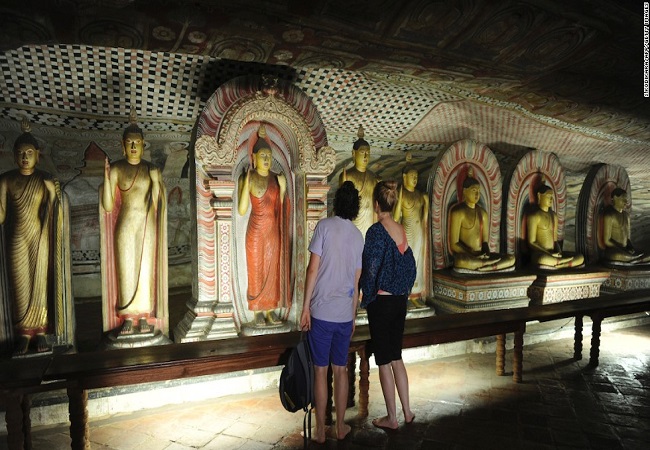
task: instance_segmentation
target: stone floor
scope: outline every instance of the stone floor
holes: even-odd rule
[[[572,361],[572,339],[565,339],[524,346],[524,382],[516,385],[509,376],[495,376],[493,354],[472,354],[407,364],[410,379],[412,404],[417,417],[412,425],[401,425],[397,432],[387,433],[372,426],[371,419],[385,413],[376,369],[371,370],[370,413],[369,418],[359,418],[355,407],[349,408],[345,416],[353,431],[344,441],[329,440],[323,445],[311,444],[310,448],[373,449],[541,449],[566,448],[619,449],[646,449],[650,440],[650,324],[603,333],[599,368],[588,368],[588,360]],[[281,406],[275,388],[265,391],[163,408],[90,420],[92,449],[182,450],[187,449],[298,449],[302,447],[302,413],[287,413]],[[55,450],[71,448],[67,425],[37,427],[33,429],[33,449]],[[0,436],[0,448],[6,448],[6,436]],[[589,336],[585,336],[585,353],[589,352]]]

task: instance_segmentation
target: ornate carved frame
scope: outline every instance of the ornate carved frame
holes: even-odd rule
[[[488,212],[489,222],[489,246],[493,252],[499,249],[499,223],[501,216],[501,175],[498,162],[494,154],[489,147],[474,140],[466,139],[453,144],[437,158],[433,165],[434,171],[429,177],[427,190],[430,196],[432,257],[434,270],[448,268],[452,263],[448,243],[448,215],[450,208],[461,200],[458,190],[459,178],[465,176],[467,167],[471,166],[474,171],[474,177],[480,182],[481,194],[480,205]]]
[[[630,211],[632,201],[629,177],[625,169],[617,165],[603,164],[594,164],[584,180],[579,196],[576,214],[576,249],[585,256],[587,263],[596,263],[599,258],[600,225],[599,221],[604,208],[611,204],[611,192],[617,187],[624,189],[627,193]]]
[[[261,78],[248,76],[234,79],[218,88],[208,101],[196,124],[193,151],[195,163],[191,169],[191,188],[195,191],[194,214],[196,221],[192,236],[193,256],[193,298],[188,304],[190,310],[175,332],[175,341],[187,341],[231,337],[239,332],[245,315],[234,308],[238,304],[237,269],[235,253],[236,201],[237,179],[248,157],[244,150],[247,137],[257,124],[264,122],[271,137],[275,162],[291,173],[286,173],[293,206],[293,267],[305,267],[309,238],[318,220],[327,214],[327,177],[334,169],[336,157],[334,149],[328,147],[324,127],[316,108],[306,94],[289,83],[281,82],[264,89]],[[285,318],[294,321],[302,306],[304,270],[292,270],[293,292],[292,305]]]
[[[518,262],[521,262],[521,256],[524,250],[523,243],[526,237],[525,228],[525,215],[529,208],[537,202],[535,191],[542,181],[553,189],[555,195],[553,209],[558,219],[558,241],[563,242],[565,217],[566,195],[566,185],[564,171],[556,154],[535,150],[531,150],[520,159],[505,181],[504,190],[507,194],[503,220],[504,226],[501,230],[502,251],[510,254],[514,254]]]

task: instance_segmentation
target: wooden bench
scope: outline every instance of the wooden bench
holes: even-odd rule
[[[608,317],[627,315],[646,311],[650,311],[650,290],[638,290],[592,298],[583,299],[547,305],[528,307],[528,321],[538,321],[542,322],[573,317],[575,321],[574,326],[575,330],[574,337],[574,358],[578,360],[582,359],[583,321],[584,316],[589,316],[592,321],[592,331],[589,366],[597,367],[598,363],[602,320]]]
[[[70,428],[73,449],[89,449],[89,428],[87,414],[87,389],[127,385],[201,376],[284,365],[290,349],[298,342],[299,332],[280,334],[129,349],[68,354],[3,362],[0,380],[0,392],[12,405],[7,411],[8,438],[11,449],[29,448],[29,406],[23,395],[41,389],[66,388],[69,400]],[[650,310],[650,291],[640,291],[611,296],[533,307],[443,315],[409,320],[406,324],[403,344],[404,348],[418,347],[497,335],[496,358],[496,374],[504,375],[505,335],[514,332],[513,381],[522,381],[523,339],[527,321],[544,321],[572,317],[576,317],[576,358],[580,355],[577,344],[582,342],[582,316],[591,316],[594,323],[591,358],[597,364],[601,322],[602,318]],[[350,346],[351,357],[349,358],[352,396],[354,383],[355,353],[360,355],[359,415],[368,414],[369,360],[372,350],[368,326],[358,326]]]
[[[409,348],[454,342],[490,336],[497,336],[496,353],[496,374],[500,376],[505,374],[505,338],[507,333],[514,333],[513,370],[513,381],[522,382],[522,363],[523,335],[525,331],[527,315],[526,308],[515,308],[506,310],[492,311],[482,311],[434,316],[424,318],[408,320],[405,325],[403,348]],[[357,352],[360,360],[359,399],[358,411],[361,417],[366,417],[368,413],[369,392],[369,359],[373,349],[367,325],[356,331],[352,339],[351,348]]]

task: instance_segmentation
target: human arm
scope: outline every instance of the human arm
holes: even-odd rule
[[[362,269],[357,269],[355,273],[355,282],[354,286],[352,306],[353,310],[353,315],[352,334],[354,334],[356,328],[355,323],[356,325],[356,320],[357,312],[359,305],[359,283],[362,271]]]
[[[362,271],[359,284],[363,295],[363,303],[367,304],[376,297],[379,287],[379,276],[385,250],[385,243],[382,242],[377,232],[377,228],[371,226],[366,233],[366,237],[362,255]]]
[[[310,252],[310,258],[306,272],[306,279],[305,283],[303,307],[300,322],[300,329],[304,331],[310,330],[311,326],[311,321],[310,304],[320,264],[320,257],[317,253]]]

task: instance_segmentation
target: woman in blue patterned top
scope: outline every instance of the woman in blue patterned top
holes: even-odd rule
[[[373,196],[374,208],[379,220],[367,230],[362,258],[362,272],[360,284],[363,293],[362,306],[367,309],[371,340],[387,410],[387,416],[372,420],[373,425],[379,428],[393,430],[398,428],[395,392],[396,387],[401,402],[405,423],[410,424],[416,415],[411,411],[409,400],[408,377],[401,353],[402,340],[407,308],[407,299],[415,281],[416,273],[415,259],[409,246],[404,228],[393,219],[392,211],[397,199],[397,183],[391,180],[379,182],[374,189]]]

